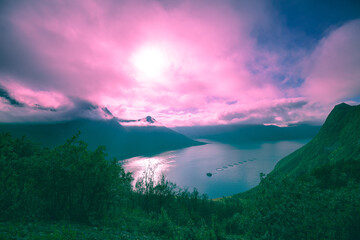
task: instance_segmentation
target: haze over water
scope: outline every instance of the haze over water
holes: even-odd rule
[[[201,193],[205,193],[211,198],[216,198],[230,195],[246,191],[257,185],[260,181],[259,174],[262,172],[266,174],[273,170],[277,162],[281,159],[307,143],[310,140],[285,141],[281,141],[268,143],[257,143],[232,145],[215,142],[211,142],[207,140],[208,144],[199,146],[195,146],[178,150],[166,152],[150,157],[137,157],[128,159],[124,161],[124,170],[133,172],[134,182],[146,171],[150,172],[154,172],[154,178],[159,180],[163,173],[167,179],[181,187],[188,187],[191,192],[194,187]],[[205,174],[212,173],[211,178]]]

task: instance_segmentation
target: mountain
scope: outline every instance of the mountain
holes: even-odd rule
[[[286,173],[289,175],[299,175],[303,173],[308,173],[320,166],[327,164],[334,164],[339,161],[345,159],[360,159],[360,105],[356,106],[351,106],[343,103],[334,107],[317,135],[308,143],[298,150],[278,162],[273,172],[279,172]]]
[[[248,142],[271,141],[288,140],[312,138],[320,130],[320,126],[306,124],[294,125],[286,127],[281,127],[270,125],[271,126],[261,125],[252,125],[233,124],[229,125],[200,126],[190,127],[176,127],[172,129],[187,136],[194,139],[207,139],[221,142],[230,143],[244,143]]]
[[[334,107],[317,135],[308,143],[298,150],[279,161],[274,170],[265,177],[264,174],[260,174],[260,184],[249,191],[232,196],[229,200],[241,203],[244,210],[238,221],[239,232],[249,234],[247,239],[354,239],[359,239],[360,229],[360,140],[360,106],[350,106],[343,103]]]
[[[154,123],[157,121],[155,119],[150,116],[145,117],[147,118],[141,119],[141,121],[144,121],[150,123]]]
[[[159,126],[122,126],[116,118],[98,120],[81,118],[75,120],[59,122],[39,123],[0,123],[0,132],[8,132],[17,137],[26,136],[32,140],[40,143],[46,146],[50,147],[62,144],[73,135],[80,131],[80,139],[85,141],[89,146],[90,149],[94,149],[100,145],[105,145],[109,156],[121,159],[142,155],[149,155],[165,151],[197,145],[202,143],[193,140],[183,135],[165,127]],[[144,119],[152,121],[152,118],[146,118]]]

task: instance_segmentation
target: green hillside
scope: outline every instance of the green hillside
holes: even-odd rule
[[[260,175],[261,183],[256,187],[244,193],[238,194],[231,198],[242,202],[246,206],[238,227],[250,239],[355,239],[360,239],[360,106],[350,106],[343,103],[335,107],[318,133],[308,144],[278,162],[274,170],[266,176]]]
[[[298,175],[304,173],[308,173],[317,167],[327,164],[333,164],[340,160],[353,159],[360,159],[360,105],[356,106],[351,106],[343,103],[338,105],[337,105],[329,115],[319,132],[310,142],[298,150],[283,159],[277,164],[273,173],[285,173],[289,175]]]

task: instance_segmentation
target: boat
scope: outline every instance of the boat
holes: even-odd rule
[[[208,176],[209,177],[213,176],[212,175],[212,173],[209,172],[205,174]]]

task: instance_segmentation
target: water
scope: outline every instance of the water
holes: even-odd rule
[[[133,172],[134,179],[137,179],[146,172],[152,175],[156,181],[160,179],[162,174],[169,180],[177,184],[177,186],[189,188],[190,192],[194,187],[201,193],[205,193],[211,198],[216,198],[230,195],[248,190],[260,183],[259,174],[262,172],[266,174],[272,171],[276,164],[279,160],[302,146],[310,140],[284,141],[266,143],[262,143],[231,145],[201,140],[208,142],[206,145],[196,146],[178,150],[166,152],[150,157],[136,157],[125,160],[124,165],[125,170]],[[211,177],[207,176],[207,173],[212,173]]]

